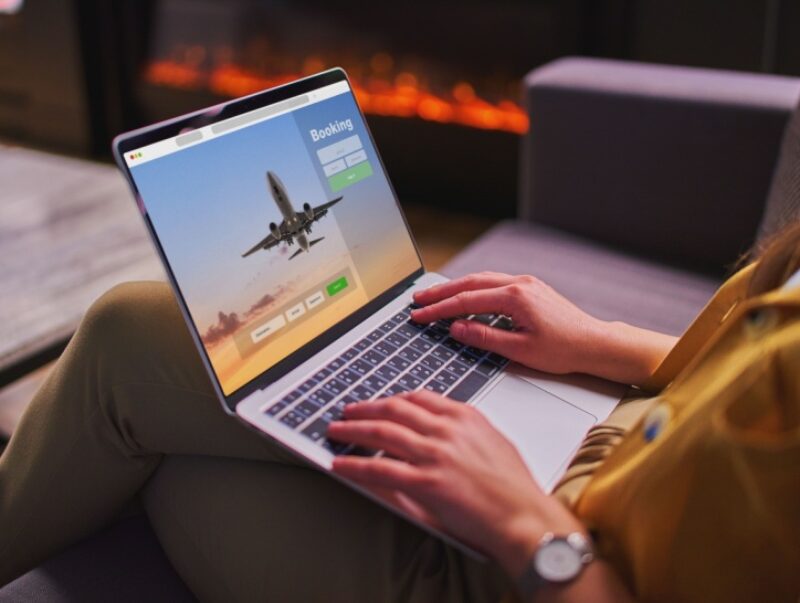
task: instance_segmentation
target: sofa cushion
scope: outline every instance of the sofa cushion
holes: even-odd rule
[[[720,282],[715,279],[625,255],[595,243],[542,226],[511,221],[500,223],[461,253],[441,271],[448,276],[455,277],[472,272],[487,270],[518,274],[531,274],[546,282],[586,311],[599,318],[621,320],[639,326],[675,335],[680,335],[713,294]]]
[[[796,108],[784,135],[779,158],[767,200],[766,208],[759,230],[759,238],[767,237],[774,233],[789,222],[800,218],[800,103]]]
[[[81,602],[85,603],[114,601],[118,603],[147,601],[183,603],[196,600],[172,568],[145,517],[140,515],[122,521],[70,548],[20,577],[0,589],[0,603],[36,601],[55,603]]]

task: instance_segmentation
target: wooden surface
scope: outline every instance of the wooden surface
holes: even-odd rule
[[[19,148],[0,145],[0,286],[0,373],[36,352],[68,337],[90,303],[103,292],[119,282],[142,279],[164,278],[162,268],[153,250],[124,179],[113,166],[72,159]]]
[[[114,284],[130,280],[164,278],[162,269],[123,178],[114,167],[0,145],[0,331],[0,370],[41,349],[69,336],[92,301]],[[455,215],[430,207],[415,205],[404,208],[420,248],[426,269],[436,271],[493,223],[489,220],[467,215]],[[27,404],[52,367],[50,363],[0,390],[0,434],[10,434]]]

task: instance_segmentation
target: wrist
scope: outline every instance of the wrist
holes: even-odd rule
[[[549,533],[564,535],[575,532],[586,535],[586,531],[583,525],[554,499],[550,499],[553,505],[559,505],[549,517],[544,517],[540,510],[532,510],[520,514],[508,522],[497,548],[493,555],[497,562],[512,579],[518,578],[528,565],[544,536]]]

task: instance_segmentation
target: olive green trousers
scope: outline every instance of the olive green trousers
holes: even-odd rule
[[[222,412],[169,286],[162,283],[132,283],[114,289],[95,302],[52,372],[32,402],[0,460],[0,585],[117,519],[134,500],[140,500],[170,560],[187,585],[202,601],[408,601],[497,602],[509,586],[495,564],[477,563],[321,473],[306,465]]]

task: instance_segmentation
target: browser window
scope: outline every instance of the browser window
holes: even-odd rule
[[[125,160],[224,393],[229,395],[418,269],[419,259],[347,82],[337,83],[125,153]]]

